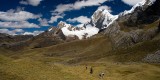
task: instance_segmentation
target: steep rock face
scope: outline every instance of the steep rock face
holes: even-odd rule
[[[160,9],[159,4],[160,6],[160,1],[158,0],[156,0],[156,2],[154,4],[150,6],[143,12],[138,16],[137,21],[138,24],[143,24],[152,23],[158,19],[160,18],[159,15],[160,17]]]
[[[145,0],[147,1],[143,1],[134,6],[130,11],[126,11],[120,14],[117,20],[115,20],[112,24],[108,26],[104,32],[104,34],[108,36],[111,39],[112,43],[115,47],[115,48],[122,47],[126,47],[143,41],[150,40],[155,37],[157,33],[158,35],[159,29],[158,27],[159,23],[159,14],[155,11],[159,11],[160,10],[153,9],[154,6],[158,6],[156,5],[159,4],[159,0],[158,0],[152,4],[153,3],[149,0]],[[152,7],[152,10],[150,11],[148,10]],[[139,17],[142,16],[144,17],[144,19]],[[154,10],[156,14],[152,13]],[[148,15],[143,15],[141,14],[146,14]],[[149,11],[147,13],[146,12],[146,11]],[[151,14],[147,14],[148,13],[150,13]]]
[[[134,6],[133,6],[131,10],[125,11],[119,14],[118,21],[121,22],[125,22],[126,25],[129,26],[133,27],[141,24],[145,24],[149,23],[148,24],[152,23],[158,19],[159,17],[160,12],[159,9],[160,11],[159,7],[160,3],[159,0],[157,0],[154,2],[151,0],[143,0],[143,1],[139,3]]]
[[[103,9],[97,9],[99,10],[95,11],[91,18],[91,20],[89,24],[91,24],[91,26],[95,26],[96,28],[100,29],[100,30],[108,27],[114,20],[118,18],[118,16],[116,15],[109,14],[111,13],[107,10]]]

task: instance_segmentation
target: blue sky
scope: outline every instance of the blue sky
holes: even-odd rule
[[[16,34],[23,34],[32,33],[37,34],[48,29],[51,26],[57,26],[57,25],[59,21],[63,21],[69,23],[73,25],[83,24],[85,22],[90,20],[90,18],[95,11],[99,8],[103,8],[108,9],[113,15],[120,14],[118,13],[125,11],[123,10],[128,10],[136,3],[143,0],[119,0],[0,0],[0,31],[1,33]]]

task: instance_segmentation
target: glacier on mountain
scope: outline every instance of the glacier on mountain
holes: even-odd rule
[[[72,36],[76,35],[79,39],[83,39],[85,35],[87,39],[89,37],[90,37],[98,33],[99,31],[99,29],[90,25],[86,26],[86,28],[82,27],[79,27],[75,28],[77,27],[72,27],[71,25],[64,22],[62,23],[66,24],[62,26],[65,26],[61,28],[62,31],[65,36]],[[72,29],[69,29],[70,28]],[[79,28],[81,29],[78,29]]]

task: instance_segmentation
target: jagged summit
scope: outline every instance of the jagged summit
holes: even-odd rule
[[[112,23],[117,17],[117,15],[112,15],[108,10],[104,9],[97,9],[99,10],[95,11],[91,18],[90,24],[93,26],[94,26],[100,29],[103,29],[108,27],[110,23]]]
[[[93,23],[93,26],[96,26],[96,22],[97,23],[99,19],[103,17],[103,18],[107,17],[105,18],[110,18],[115,17],[111,14],[110,14],[108,10],[104,9],[97,9],[99,10],[95,11],[91,18],[91,22]]]

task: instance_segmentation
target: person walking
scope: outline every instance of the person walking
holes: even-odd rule
[[[93,74],[93,68],[91,66],[90,70],[90,74]]]

